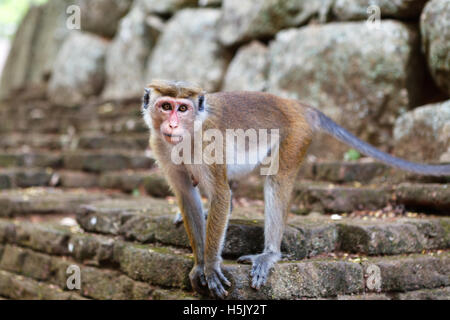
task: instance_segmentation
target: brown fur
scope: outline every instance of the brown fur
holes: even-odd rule
[[[196,96],[204,91],[201,88],[184,82],[178,81],[153,80],[147,87],[154,89],[159,92],[163,96],[167,96],[179,98],[188,98]]]

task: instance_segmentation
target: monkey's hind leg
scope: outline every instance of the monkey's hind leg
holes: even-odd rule
[[[240,263],[252,263],[252,268],[250,274],[252,278],[251,287],[257,289],[266,284],[270,271],[277,261],[281,260],[281,245],[290,198],[297,170],[287,175],[279,173],[277,175],[267,176],[264,188],[265,210],[265,244],[263,253],[259,254],[242,256],[236,260]]]

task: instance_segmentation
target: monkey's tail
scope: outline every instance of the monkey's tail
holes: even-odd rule
[[[309,113],[310,119],[316,128],[329,134],[341,141],[356,149],[362,153],[378,160],[391,166],[399,168],[403,170],[425,175],[436,176],[450,176],[450,165],[428,165],[411,162],[390,155],[377,149],[371,145],[359,139],[351,133],[337,124],[335,122],[318,110],[310,108]]]

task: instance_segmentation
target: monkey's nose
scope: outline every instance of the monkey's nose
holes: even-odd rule
[[[178,127],[178,124],[176,123],[169,123],[169,127],[172,129],[174,129]]]

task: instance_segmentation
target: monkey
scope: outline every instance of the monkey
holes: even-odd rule
[[[156,159],[175,195],[194,256],[194,265],[189,275],[193,290],[203,294],[208,293],[217,298],[225,298],[228,294],[226,287],[232,286],[230,280],[223,274],[221,254],[231,208],[231,192],[228,180],[240,179],[261,166],[269,156],[276,156],[278,160],[277,170],[266,175],[264,185],[264,248],[262,253],[246,255],[238,258],[238,263],[251,263],[250,286],[257,290],[266,284],[270,271],[281,258],[281,243],[288,213],[290,199],[298,172],[310,144],[317,132],[325,132],[365,154],[391,166],[404,170],[426,175],[443,176],[450,175],[450,165],[430,165],[414,163],[389,155],[364,142],[329,118],[319,110],[296,100],[279,97],[270,93],[243,91],[208,93],[198,86],[180,81],[154,80],[145,89],[142,107],[143,117],[150,131],[150,144]],[[237,164],[227,158],[224,162],[173,162],[173,153],[180,144],[191,146],[194,135],[214,130],[225,135],[228,129],[239,130],[279,130],[274,144],[264,146],[252,163]],[[199,187],[203,190],[209,202],[209,207],[206,223],[201,201]],[[229,153],[231,143],[227,140],[223,146],[215,151]],[[246,156],[256,153],[247,144],[244,149]],[[187,148],[186,154],[194,154],[195,150]],[[195,127],[195,120],[202,125]]]

